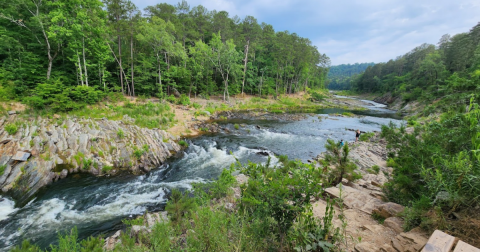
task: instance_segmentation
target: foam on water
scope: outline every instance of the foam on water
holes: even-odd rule
[[[15,205],[14,201],[11,200],[7,198],[2,198],[0,195],[0,221],[8,218],[9,215],[17,211],[19,209],[17,209],[13,206]]]

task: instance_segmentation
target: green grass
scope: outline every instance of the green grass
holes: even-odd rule
[[[177,143],[181,146],[184,147],[188,147],[189,146],[187,142],[185,140],[181,140]]]
[[[366,132],[368,133],[364,133],[360,135],[359,140],[362,141],[369,141],[370,139],[371,138],[376,134],[372,132]]]
[[[171,111],[170,106],[166,103],[157,103],[149,102],[142,104],[134,104],[127,101],[123,106],[118,106],[110,105],[106,107],[100,105],[69,112],[70,115],[81,117],[98,119],[102,118],[106,118],[110,120],[122,120],[125,115],[127,115],[133,119],[133,124],[141,127],[145,127],[150,129],[166,127],[174,122],[174,115]]]
[[[17,133],[18,129],[17,125],[13,124],[7,124],[5,127],[5,132],[6,130],[9,135],[13,135]]]
[[[102,168],[102,172],[107,173],[113,169],[113,166],[104,165]]]
[[[7,165],[1,165],[0,168],[0,175],[1,177],[4,173],[5,169],[6,169]]]

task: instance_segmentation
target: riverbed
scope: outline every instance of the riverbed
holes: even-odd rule
[[[355,133],[347,129],[359,129],[366,132],[379,131],[382,125],[390,123],[401,124],[400,118],[392,111],[370,101],[365,101],[365,111],[353,111],[357,116],[352,117],[334,116],[348,111],[341,109],[330,109],[320,110],[298,121],[258,120],[250,119],[221,120],[216,123],[229,130],[220,133],[203,135],[199,137],[187,139],[189,146],[182,154],[169,160],[163,165],[147,174],[139,176],[127,173],[112,177],[96,177],[88,175],[75,175],[59,181],[45,188],[32,200],[22,208],[15,208],[12,200],[8,198],[0,198],[0,251],[6,251],[26,238],[43,248],[57,242],[58,233],[62,234],[77,226],[80,239],[93,235],[109,234],[116,230],[123,228],[122,219],[135,217],[147,211],[159,211],[163,209],[170,191],[174,188],[190,189],[193,183],[203,183],[217,178],[223,169],[228,167],[237,159],[241,162],[266,162],[270,156],[274,165],[277,161],[276,155],[287,155],[292,159],[299,159],[306,162],[325,150],[324,145],[328,139],[354,141]]]

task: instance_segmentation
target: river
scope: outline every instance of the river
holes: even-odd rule
[[[46,187],[30,202],[20,209],[14,207],[14,202],[8,198],[0,198],[0,251],[5,251],[27,239],[44,248],[57,241],[58,233],[63,234],[75,226],[78,228],[80,238],[85,238],[91,235],[109,234],[123,227],[122,219],[135,217],[147,211],[159,211],[163,209],[168,195],[172,188],[189,189],[192,183],[201,183],[217,178],[221,172],[237,159],[244,163],[248,161],[257,162],[265,162],[270,155],[274,164],[277,160],[275,155],[284,154],[293,159],[307,161],[325,150],[324,145],[327,139],[354,141],[355,133],[345,129],[359,129],[363,131],[379,131],[382,125],[391,122],[398,124],[403,123],[393,111],[388,110],[373,102],[367,101],[370,105],[366,105],[368,110],[354,112],[362,117],[351,117],[329,116],[328,114],[345,112],[340,109],[327,109],[318,111],[314,116],[310,115],[299,121],[245,120],[231,120],[217,122],[231,131],[228,133],[208,134],[188,140],[189,146],[182,155],[171,159],[165,164],[145,175],[137,176],[127,173],[112,177],[95,177],[88,175],[74,175]],[[235,124],[240,124],[239,130],[235,129]]]

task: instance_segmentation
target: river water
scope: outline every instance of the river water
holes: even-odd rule
[[[393,112],[369,101],[368,110],[354,112],[363,116],[353,118],[330,116],[328,114],[345,112],[340,109],[327,109],[318,111],[315,115],[299,121],[245,120],[233,120],[218,122],[223,127],[230,129],[230,133],[211,134],[189,139],[189,146],[181,156],[171,159],[162,166],[145,175],[137,176],[127,173],[113,177],[94,177],[89,175],[71,176],[49,186],[37,194],[36,198],[20,209],[14,207],[14,202],[8,198],[0,198],[0,251],[6,251],[26,238],[44,248],[57,241],[58,233],[63,234],[74,227],[78,228],[80,238],[85,238],[91,235],[109,234],[123,227],[121,220],[143,214],[146,211],[158,211],[163,209],[168,195],[172,188],[189,189],[192,183],[205,182],[217,178],[221,172],[237,159],[244,163],[248,161],[265,163],[269,155],[276,162],[275,155],[286,154],[291,158],[307,161],[325,150],[324,145],[327,139],[354,141],[355,133],[345,129],[359,129],[363,131],[379,131],[382,124],[387,124],[391,121],[396,124],[403,123]],[[236,130],[234,124],[239,124],[240,128]]]

